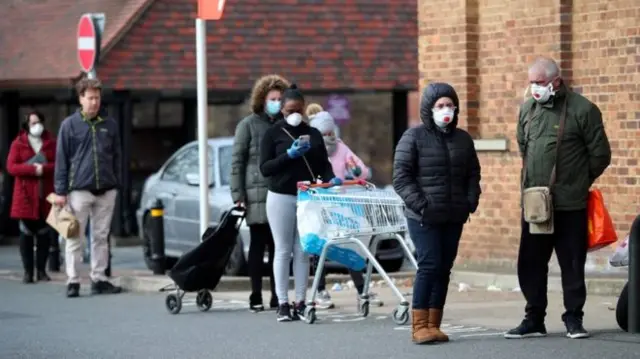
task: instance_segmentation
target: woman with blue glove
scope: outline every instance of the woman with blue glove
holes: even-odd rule
[[[277,295],[279,303],[277,317],[278,322],[303,319],[309,269],[309,258],[302,250],[298,236],[296,211],[297,207],[297,181],[315,181],[320,180],[338,185],[343,182],[334,176],[321,133],[304,122],[302,116],[305,106],[305,100],[301,91],[294,84],[282,94],[282,113],[286,119],[276,122],[265,134],[260,145],[260,169],[268,184],[268,192],[266,202],[267,217],[274,238],[275,252],[273,268]],[[295,288],[295,302],[292,309],[288,302],[289,266],[292,253]]]

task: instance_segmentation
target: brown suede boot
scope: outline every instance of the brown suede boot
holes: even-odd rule
[[[421,344],[434,343],[436,340],[436,336],[434,330],[430,328],[429,317],[429,310],[423,309],[413,309],[412,312],[412,339],[415,344]]]
[[[443,311],[440,309],[428,309],[429,316],[429,320],[428,320],[430,328],[434,334],[435,338],[437,342],[449,342],[449,337],[445,333],[440,330],[442,319]]]

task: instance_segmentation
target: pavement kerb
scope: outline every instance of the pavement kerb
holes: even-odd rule
[[[482,272],[460,271],[453,271],[451,278],[452,284],[464,283],[472,287],[486,289],[490,287],[495,290],[512,291],[519,287],[517,275],[513,274],[501,274]],[[156,292],[161,288],[173,283],[167,276],[125,276],[119,277],[119,282],[126,290],[134,292]],[[590,295],[618,296],[627,280],[622,278],[587,278],[587,290]],[[216,290],[220,292],[237,291],[250,291],[250,285],[248,277],[223,277]],[[400,285],[408,286],[412,285],[415,272],[396,272],[388,275]],[[548,290],[552,292],[562,292],[560,276],[549,276]],[[349,275],[327,275],[328,288],[336,282],[343,283],[350,280]],[[373,280],[377,282],[383,280],[379,274],[373,274]],[[268,288],[269,280],[266,276],[263,280],[263,288]],[[311,276],[308,283],[310,288],[313,279]],[[290,278],[290,286],[293,286],[293,278]]]

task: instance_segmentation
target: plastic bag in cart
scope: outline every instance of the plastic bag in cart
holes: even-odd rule
[[[609,260],[610,265],[614,267],[623,267],[629,265],[629,249],[628,244],[629,238],[628,234],[623,241],[621,241],[611,256]]]
[[[297,221],[300,240],[303,251],[310,254],[320,255],[327,241],[344,231],[355,230],[359,228],[367,228],[369,225],[364,215],[364,206],[356,203],[351,203],[347,200],[343,200],[339,205],[335,203],[330,204],[320,201],[316,201],[307,191],[299,191],[297,205]],[[354,249],[342,246],[331,246],[327,253],[327,259],[344,265],[350,269],[357,271],[364,269],[366,265],[365,255],[358,246],[352,245]],[[330,195],[337,194],[330,189],[316,188],[317,193]],[[370,237],[363,238],[364,246],[369,246]]]

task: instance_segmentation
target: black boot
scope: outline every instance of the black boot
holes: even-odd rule
[[[58,233],[52,230],[50,234],[50,250],[49,255],[48,266],[49,272],[60,272],[61,262],[61,258],[60,247],[58,239]]]
[[[23,283],[34,283],[34,252],[33,248],[34,244],[33,236],[24,234],[25,233],[20,232],[20,240],[19,247],[24,270]]]
[[[36,238],[37,242],[36,247],[36,267],[37,271],[36,278],[39,281],[50,281],[51,279],[46,272],[46,264],[49,256],[50,248],[50,235],[48,231],[45,233],[41,233],[37,234]]]

